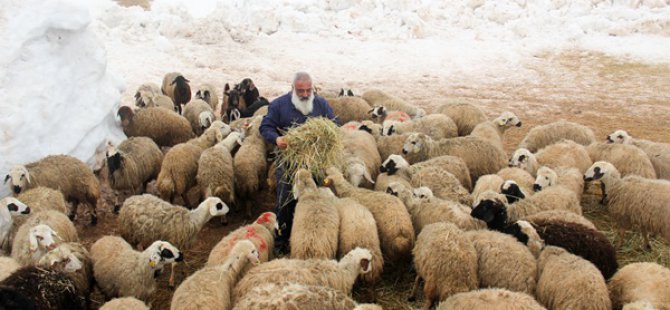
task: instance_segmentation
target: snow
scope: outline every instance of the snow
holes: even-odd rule
[[[0,172],[6,173],[12,165],[32,162],[50,154],[71,154],[94,166],[107,141],[117,142],[124,138],[114,114],[120,105],[131,105],[135,88],[145,82],[161,83],[164,73],[178,70],[192,81],[192,87],[209,81],[218,87],[250,76],[262,88],[264,96],[271,98],[288,90],[292,72],[303,70],[312,73],[317,81],[329,86],[378,86],[390,80],[412,82],[427,77],[468,80],[532,82],[536,75],[522,64],[546,51],[585,50],[647,63],[670,63],[670,2],[662,0],[471,0],[467,1],[395,0],[154,0],[149,11],[136,7],[123,7],[110,0],[4,0],[0,19],[0,109]]]

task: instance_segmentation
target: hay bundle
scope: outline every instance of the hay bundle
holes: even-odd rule
[[[290,128],[284,135],[288,146],[280,154],[278,164],[283,165],[285,177],[292,179],[298,169],[303,168],[311,172],[319,181],[325,179],[325,170],[332,165],[341,168],[343,165],[343,139],[342,134],[337,125],[327,118],[319,117],[317,118],[310,118],[303,124],[299,126]]]

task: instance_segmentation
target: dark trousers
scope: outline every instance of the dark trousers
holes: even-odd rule
[[[280,231],[280,233],[275,240],[275,247],[288,246],[292,227],[295,209],[297,202],[293,197],[292,188],[293,182],[289,178],[284,176],[284,167],[280,166],[277,166],[275,176],[277,183],[277,196],[275,212],[277,216],[277,220]]]

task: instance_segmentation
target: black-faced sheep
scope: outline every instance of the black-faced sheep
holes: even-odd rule
[[[619,310],[625,305],[639,301],[645,301],[649,303],[650,307],[645,309],[667,309],[670,305],[670,270],[658,264],[649,262],[638,262],[629,264],[621,268],[610,280],[608,284],[610,295],[612,301],[613,309]]]
[[[482,109],[472,104],[456,102],[450,102],[439,106],[436,110],[437,113],[447,114],[456,124],[458,128],[458,136],[464,136],[469,135],[478,124],[488,121],[486,115]]]
[[[662,143],[641,139],[633,139],[625,130],[618,130],[607,136],[607,141],[611,143],[630,144],[634,145],[643,150],[648,156],[656,172],[657,177],[663,179],[670,180],[670,144]]]
[[[255,102],[260,98],[260,94],[258,89],[254,83],[251,78],[244,78],[240,83],[236,84],[234,88],[239,91],[242,96],[242,98],[246,104],[244,105],[248,106]]]
[[[182,116],[163,108],[153,107],[133,111],[129,106],[122,106],[118,111],[124,133],[129,137],[138,136],[145,136],[151,138],[158,146],[163,147],[165,146],[170,147],[180,143],[184,143],[195,136],[188,120]]]
[[[403,122],[389,120],[385,120],[383,124],[383,134],[388,136],[398,134],[417,132],[425,134],[436,140],[447,138],[458,137],[458,130],[456,124],[447,116],[443,114],[431,114],[420,118]]]
[[[374,89],[363,92],[361,96],[369,105],[373,107],[378,106],[383,106],[390,110],[402,111],[406,113],[410,116],[414,118],[421,117],[426,114],[424,110],[413,105],[408,103],[402,99],[395,96],[390,95],[380,90]]]
[[[536,152],[544,147],[560,141],[564,139],[571,140],[582,145],[588,145],[596,141],[593,131],[589,127],[576,123],[563,120],[544,125],[533,127],[526,135],[519,145],[519,148],[525,148],[532,152]]]
[[[503,141],[505,131],[512,127],[521,127],[522,123],[518,117],[513,112],[505,111],[499,116],[491,121],[479,123],[475,126],[470,134],[472,136],[478,137],[491,143],[502,150],[504,150]]]
[[[530,295],[518,292],[514,292],[503,289],[491,288],[493,289],[483,289],[464,293],[460,293],[452,296],[440,303],[437,310],[449,310],[453,309],[466,310],[494,309],[499,310],[546,310]]]
[[[213,110],[208,103],[200,99],[194,99],[189,102],[183,109],[183,115],[189,122],[194,133],[199,137],[215,120],[215,118]]]
[[[172,100],[178,113],[182,115],[182,109],[181,105],[188,103],[191,99],[191,89],[189,83],[190,81],[185,78],[181,73],[176,72],[172,72],[165,75],[163,81],[162,87],[161,89],[164,95],[169,96]]]
[[[6,197],[0,200],[0,253],[4,254],[9,253],[9,246],[11,243],[13,237],[10,233],[14,225],[14,220],[13,218],[15,214],[28,214],[32,211],[29,207],[17,199],[12,197]]]
[[[73,207],[70,214],[70,218],[74,219],[79,203],[84,203],[88,205],[91,213],[91,224],[95,225],[97,222],[97,217],[96,208],[98,199],[100,196],[100,186],[98,181],[91,168],[77,158],[67,155],[50,155],[36,162],[12,167],[9,174],[5,178],[5,182],[9,181],[14,194],[17,195],[28,189],[40,186],[43,186],[58,190],[62,192],[67,201],[71,202]]]
[[[345,96],[347,97],[326,98],[334,113],[342,124],[352,121],[361,121],[370,119],[368,112],[371,108],[364,99],[357,97]]]
[[[623,176],[627,176],[633,174],[646,178],[652,179],[656,179],[657,177],[654,167],[648,155],[641,149],[633,145],[624,144],[593,143],[586,148],[593,162],[600,161],[605,161],[611,163],[619,172]]]
[[[403,173],[403,169],[408,174],[414,187],[421,186],[425,186],[430,187],[436,197],[447,198],[446,196],[441,195],[441,190],[446,187],[439,182],[425,178],[424,170],[443,170],[452,174],[469,193],[472,189],[472,183],[469,170],[466,164],[460,157],[447,155],[435,157],[427,160],[416,163],[410,166],[408,162],[400,155],[392,154],[382,164],[381,171],[391,175],[398,173]]]

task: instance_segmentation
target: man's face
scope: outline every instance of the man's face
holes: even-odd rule
[[[312,83],[309,81],[303,81],[299,80],[295,82],[294,87],[294,91],[301,101],[307,101],[309,98],[313,90],[312,87]]]

